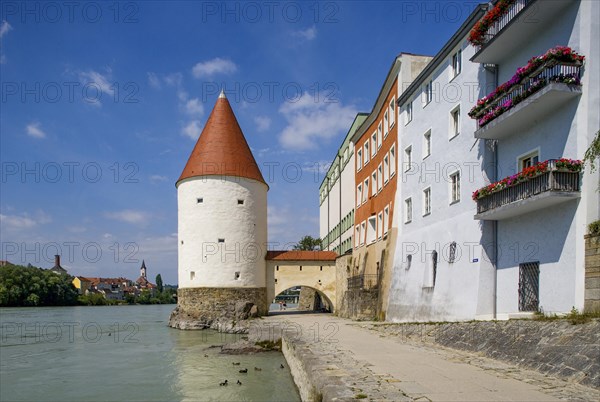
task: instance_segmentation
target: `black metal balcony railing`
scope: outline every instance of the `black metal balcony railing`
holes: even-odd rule
[[[545,192],[576,192],[580,191],[580,172],[561,171],[554,168],[553,169],[528,180],[483,197],[477,200],[477,212],[478,214],[518,201],[526,199]]]
[[[374,274],[359,274],[361,275],[356,275],[348,278],[348,289],[378,289],[378,275]]]
[[[507,9],[506,13],[491,25],[483,36],[483,44],[477,48],[480,49],[486,45],[490,41],[503,29],[530,3],[536,0],[517,0]]]
[[[550,61],[542,66],[525,79],[519,83],[514,85],[504,94],[495,99],[483,108],[474,116],[477,120],[479,129],[506,112],[525,99],[551,83],[556,82],[561,82],[574,83],[579,86],[581,75],[581,64]],[[503,108],[495,112],[498,107]]]

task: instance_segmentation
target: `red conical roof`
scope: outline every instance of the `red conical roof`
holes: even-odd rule
[[[187,178],[201,176],[227,176],[242,177],[259,181],[266,184],[239,125],[228,100],[222,92],[217,101],[176,185],[181,181]]]

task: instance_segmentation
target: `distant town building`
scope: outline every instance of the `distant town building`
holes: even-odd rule
[[[123,300],[127,294],[137,296],[143,291],[149,291],[154,294],[157,286],[146,279],[147,269],[144,260],[140,269],[140,277],[135,281],[123,277],[113,278],[90,277],[78,276],[74,277],[72,282],[79,294],[84,295],[95,293],[101,293],[106,299],[119,300]]]
[[[63,268],[60,264],[60,255],[55,255],[55,262],[54,266],[49,270],[57,274],[67,274],[67,270]]]

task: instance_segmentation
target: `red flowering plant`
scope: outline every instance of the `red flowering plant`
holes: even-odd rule
[[[556,161],[548,160],[526,168],[515,174],[481,188],[472,193],[472,199],[475,201],[489,195],[533,178],[555,168],[559,170],[566,170],[572,172],[578,172],[582,171],[583,161],[563,158]]]
[[[556,168],[560,170],[565,170],[573,172],[578,172],[582,171],[583,167],[583,162],[580,160],[576,160],[570,159],[562,158],[558,160],[555,163]]]
[[[480,21],[478,21],[472,29],[467,40],[474,46],[483,46],[487,41],[486,34],[489,28],[508,12],[509,8],[514,4],[516,0],[499,0],[493,8],[488,11]]]
[[[472,108],[468,114],[471,118],[480,119],[480,127],[505,111],[513,107],[526,98],[547,84],[548,81],[553,82],[561,82],[572,85],[581,85],[580,79],[578,74],[556,74],[549,78],[532,78],[531,76],[544,65],[550,66],[559,63],[580,65],[585,60],[585,56],[577,54],[570,47],[562,46],[557,46],[547,51],[544,55],[531,58],[526,65],[518,69],[510,80],[500,85],[492,92],[486,96],[478,100],[476,105]],[[498,105],[494,109],[486,111],[486,109],[500,98],[511,91],[518,85],[522,86],[528,83],[526,90],[511,99],[510,105]],[[484,116],[480,115],[485,112]]]

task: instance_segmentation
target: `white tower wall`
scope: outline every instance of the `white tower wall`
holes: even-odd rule
[[[265,256],[267,247],[267,185],[258,181],[244,178],[227,176],[204,176],[185,179],[178,183],[178,266],[179,288],[211,287],[216,288],[253,288],[266,286],[266,267]],[[244,201],[241,205],[238,200]]]

